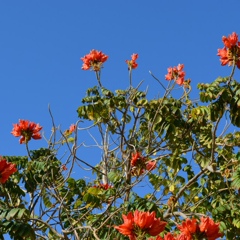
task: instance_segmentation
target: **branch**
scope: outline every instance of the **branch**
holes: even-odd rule
[[[59,239],[69,239],[60,234],[53,228],[49,225],[51,224],[49,224],[38,218],[39,219],[31,218],[28,220],[35,221],[39,222],[47,226]]]

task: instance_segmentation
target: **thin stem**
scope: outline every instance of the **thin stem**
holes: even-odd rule
[[[98,83],[100,87],[101,89],[102,87],[102,85],[100,79],[100,73],[101,75],[100,71],[96,71],[96,76]]]
[[[230,75],[229,78],[228,82],[227,83],[228,87],[230,84],[235,71],[236,65],[234,64]]]
[[[28,155],[31,160],[33,160],[31,157],[30,151],[28,147],[28,141],[26,141],[26,148]]]
[[[133,68],[129,67],[129,78],[130,84],[130,88],[132,88],[132,69]]]

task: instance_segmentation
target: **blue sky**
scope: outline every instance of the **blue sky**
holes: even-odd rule
[[[76,111],[87,88],[96,84],[94,73],[81,70],[82,63],[79,58],[85,55],[92,49],[101,50],[109,56],[102,73],[103,84],[108,88],[126,88],[128,83],[128,74],[125,60],[130,58],[131,53],[139,53],[139,68],[134,71],[133,83],[137,84],[144,79],[143,88],[149,86],[150,95],[157,96],[162,90],[159,85],[149,74],[149,69],[164,83],[164,77],[169,66],[174,66],[180,63],[185,63],[186,77],[192,79],[193,97],[198,97],[196,83],[211,81],[220,75],[224,76],[230,73],[230,68],[220,66],[219,59],[216,55],[217,49],[223,47],[221,37],[234,31],[240,34],[239,15],[240,2],[236,0],[229,1],[227,5],[225,0],[197,1],[188,0],[184,1],[127,1],[68,1],[59,0],[43,1],[26,0],[22,1],[1,1],[0,6],[0,72],[2,100],[0,106],[1,111],[0,126],[0,151],[2,155],[21,155],[25,153],[24,147],[18,144],[18,140],[11,135],[12,123],[16,123],[20,119],[27,119],[40,123],[44,128],[44,132],[48,136],[51,125],[48,110],[48,104],[50,104],[57,125],[61,124],[63,130],[78,119]],[[32,147],[42,146],[42,142],[31,142]]]
[[[81,70],[82,61],[80,59],[92,49],[102,50],[109,57],[102,72],[102,83],[111,90],[128,87],[128,73],[125,61],[133,53],[139,53],[139,67],[133,73],[133,84],[137,85],[142,79],[144,89],[149,85],[149,92],[152,97],[162,95],[162,87],[149,75],[149,69],[165,84],[164,77],[169,66],[175,66],[179,63],[185,63],[186,78],[191,78],[193,88],[192,97],[198,98],[197,83],[211,81],[220,76],[226,76],[232,70],[228,67],[221,67],[217,53],[217,49],[223,47],[221,39],[223,35],[228,35],[234,31],[240,34],[239,16],[240,2],[236,0],[229,1],[227,5],[225,0],[197,1],[188,0],[184,1],[143,1],[87,1],[65,1],[61,0],[41,1],[26,0],[22,1],[1,1],[0,6],[0,64],[1,94],[2,100],[0,106],[2,114],[0,121],[0,149],[1,155],[25,155],[25,149],[23,145],[19,145],[18,139],[11,135],[12,123],[17,123],[19,119],[27,119],[41,124],[44,128],[45,135],[49,137],[51,126],[51,121],[48,111],[49,103],[57,125],[61,125],[63,130],[78,120],[76,110],[85,94],[87,88],[96,85],[95,73]],[[45,143],[41,141],[30,141],[30,148],[42,147]],[[238,69],[235,76],[239,76]]]

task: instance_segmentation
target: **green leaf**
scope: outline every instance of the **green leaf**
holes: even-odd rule
[[[19,208],[15,208],[11,210],[10,209],[10,213],[9,211],[6,217],[7,220],[9,220],[13,218],[14,218],[14,217],[18,212],[20,209]]]

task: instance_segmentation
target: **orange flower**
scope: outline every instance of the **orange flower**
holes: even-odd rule
[[[88,54],[86,55],[82,58],[80,59],[84,62],[83,63],[82,69],[85,70],[90,70],[88,69],[92,68],[92,70],[96,71],[96,72],[101,70],[103,64],[108,58],[108,56],[103,53],[102,52],[102,51],[93,50]]]
[[[156,161],[149,161],[148,163],[147,161],[146,168],[149,172],[150,171],[156,168]]]
[[[72,133],[76,130],[76,125],[75,124],[71,124],[71,126],[69,128],[69,132]]]
[[[214,240],[218,238],[218,237],[222,237],[223,235],[224,234],[220,233],[219,227],[219,223],[215,223],[213,220],[208,217],[202,217],[201,220],[200,225],[199,223],[200,232],[204,232],[208,240]]]
[[[137,153],[132,153],[131,163],[132,169],[132,174],[138,176],[142,174],[147,170],[148,171],[150,171],[156,168],[156,161],[148,161],[148,160],[145,156],[144,158],[140,152],[135,152]]]
[[[12,163],[8,163],[5,159],[0,158],[0,183],[4,183],[9,179],[10,175],[11,175],[17,171],[16,166],[16,165]]]
[[[229,66],[234,65],[236,65],[240,70],[240,42],[238,42],[238,36],[234,31],[232,34],[227,37],[225,36],[222,37],[222,40],[224,44],[224,48],[222,49],[218,49],[218,54],[216,55],[220,56],[221,65],[223,66],[228,64]]]
[[[136,154],[132,153],[131,166],[136,166],[140,163],[145,162],[145,158],[142,156],[140,152],[138,152],[134,153]]]
[[[163,231],[167,223],[163,221],[160,220],[160,218],[156,218],[155,213],[156,212],[139,212],[137,209],[134,213],[134,223],[140,228],[144,231],[152,236],[156,236]]]
[[[136,237],[134,233],[134,217],[132,213],[133,212],[129,212],[128,215],[124,215],[123,213],[122,217],[124,221],[124,223],[123,224],[118,226],[114,226],[114,228],[118,230],[118,231],[124,235],[128,236],[131,239],[136,239]]]
[[[225,36],[222,37],[222,40],[225,46],[225,47],[230,48],[234,46],[238,43],[238,36],[234,31],[232,34],[227,37]]]
[[[107,183],[105,184],[100,183],[98,186],[94,185],[93,187],[95,188],[99,188],[105,190],[107,190],[113,187]]]
[[[165,227],[167,223],[163,221],[160,221],[160,218],[154,218],[154,222],[153,220],[151,227],[147,230],[146,230],[148,234],[150,234],[152,236],[156,236],[163,231],[164,231]]]
[[[183,233],[177,236],[170,234],[172,233],[166,233],[168,234],[164,235],[164,238],[163,238],[159,236],[156,237],[158,238],[152,239],[154,238],[147,239],[150,240],[186,240],[188,239],[184,233],[183,235]]]
[[[198,225],[197,224],[197,220],[193,218],[194,219],[186,219],[182,224],[177,226],[180,231],[184,234],[185,234],[187,238],[185,239],[190,240],[192,239],[192,235],[196,233]]]
[[[155,218],[155,212],[149,213],[151,212],[141,212],[137,210],[134,213],[134,220],[135,224],[141,228],[141,229],[145,229],[149,228],[152,224]]]
[[[186,235],[183,233],[182,233],[178,236],[177,236],[176,240],[190,240],[193,238],[190,238]]]
[[[183,70],[184,66],[184,64],[180,64],[177,66],[168,68],[168,73],[169,74],[165,75],[165,79],[168,80],[175,80],[177,84],[182,85],[184,81],[185,73]]]
[[[136,210],[133,215],[130,211],[127,216],[123,215],[122,216],[124,220],[124,224],[115,227],[118,231],[124,235],[129,236],[130,239],[137,239],[139,233],[140,234],[146,234],[146,233],[152,236],[156,236],[163,231],[167,223],[163,221],[160,220],[160,218],[156,218],[155,213],[156,212],[141,212],[137,210]]]
[[[176,239],[171,233],[167,233],[162,240],[176,240]],[[159,240],[161,240],[160,238]]]
[[[63,163],[61,167],[63,171],[66,171],[67,169],[66,165],[64,164]]]
[[[138,63],[137,65],[136,61],[138,57],[138,54],[132,54],[131,58],[133,58],[131,60],[127,60],[125,61],[128,65],[128,69],[131,70],[132,69],[136,69],[138,67]]]
[[[40,125],[33,122],[31,122],[27,120],[19,120],[19,124],[13,124],[13,129],[11,133],[16,137],[21,137],[20,140],[20,144],[25,143],[26,143],[32,139],[30,138],[36,139],[34,140],[41,139],[41,135],[39,132],[42,128]]]

